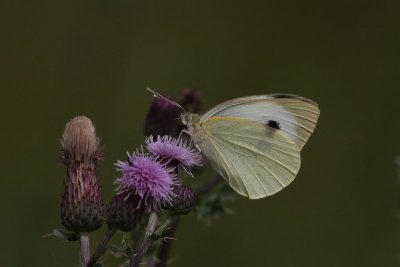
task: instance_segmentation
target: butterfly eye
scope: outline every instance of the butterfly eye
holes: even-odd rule
[[[268,120],[267,123],[268,126],[277,130],[281,129],[280,128],[280,126],[279,122],[278,122],[274,120]]]
[[[187,120],[183,114],[181,114],[181,121],[184,126],[187,126]]]

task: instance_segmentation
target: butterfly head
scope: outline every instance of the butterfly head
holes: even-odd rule
[[[182,123],[186,126],[187,126],[192,123],[193,118],[193,114],[189,112],[185,112],[181,114],[182,119]]]
[[[184,124],[188,131],[192,133],[197,131],[201,126],[200,117],[199,115],[190,113],[191,112],[186,112],[182,114],[182,123]]]

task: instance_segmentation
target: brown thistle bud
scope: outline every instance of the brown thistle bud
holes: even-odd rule
[[[102,158],[99,138],[96,136],[95,127],[89,118],[82,116],[74,118],[65,125],[65,129],[61,140],[62,148],[61,158],[67,169],[67,177],[64,183],[64,191],[62,196],[61,209],[61,217],[62,223],[66,229],[76,232],[89,232],[94,231],[100,228],[103,222],[103,201],[99,185],[96,176],[96,162]]]
[[[176,195],[171,204],[170,209],[171,210],[177,213],[183,214],[187,214],[195,207],[196,203],[196,195],[195,193],[190,187],[186,186],[177,186],[174,188],[174,192]]]
[[[115,194],[114,196],[108,205],[106,211],[106,220],[108,225],[110,229],[116,229],[121,231],[128,232],[132,230],[140,219],[143,214],[144,209],[144,205],[139,205],[140,198],[129,193],[122,193],[120,194]]]
[[[198,91],[185,89],[180,92],[178,99],[178,102],[186,111],[194,114],[198,114],[203,112],[203,99],[201,95]]]
[[[177,137],[186,126],[182,123],[182,116],[183,110],[163,99],[155,98],[148,111],[144,124],[144,131],[147,136],[151,135],[155,136],[160,135],[160,136],[169,135],[175,137]],[[198,113],[202,111],[202,107],[203,101],[200,95],[197,91],[184,89],[178,97],[178,100],[168,97],[167,98],[180,104],[187,112],[194,113]]]
[[[152,135],[156,136],[158,135],[162,136],[167,135],[178,136],[179,134],[185,127],[181,121],[181,116],[182,110],[178,107],[164,100],[159,98],[155,98],[146,116],[144,126],[144,130],[146,135]]]

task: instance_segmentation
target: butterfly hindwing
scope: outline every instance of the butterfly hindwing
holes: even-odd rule
[[[214,116],[202,122],[202,127],[205,134],[202,138],[202,142],[198,144],[204,153],[220,174],[236,192],[252,199],[257,199],[271,195],[279,191],[288,185],[295,177],[300,167],[300,152],[298,147],[293,140],[287,137],[282,131],[271,126],[265,123],[232,117]]]

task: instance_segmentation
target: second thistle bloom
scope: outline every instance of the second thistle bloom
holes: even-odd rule
[[[172,188],[177,184],[177,178],[173,168],[166,167],[166,164],[161,163],[151,156],[133,153],[132,155],[128,154],[128,161],[119,161],[116,163],[117,169],[122,172],[122,176],[115,182],[119,185],[117,189],[117,193],[131,193],[139,196],[141,200],[140,204],[145,206],[146,211],[150,212],[161,208],[160,207],[172,201],[175,195]]]
[[[153,154],[167,161],[174,163],[181,166],[185,168],[190,168],[196,165],[198,166],[202,164],[201,163],[202,158],[199,151],[190,147],[186,142],[181,139],[176,139],[166,135],[167,136],[160,137],[159,135],[155,141],[152,135],[146,139],[147,149]]]

